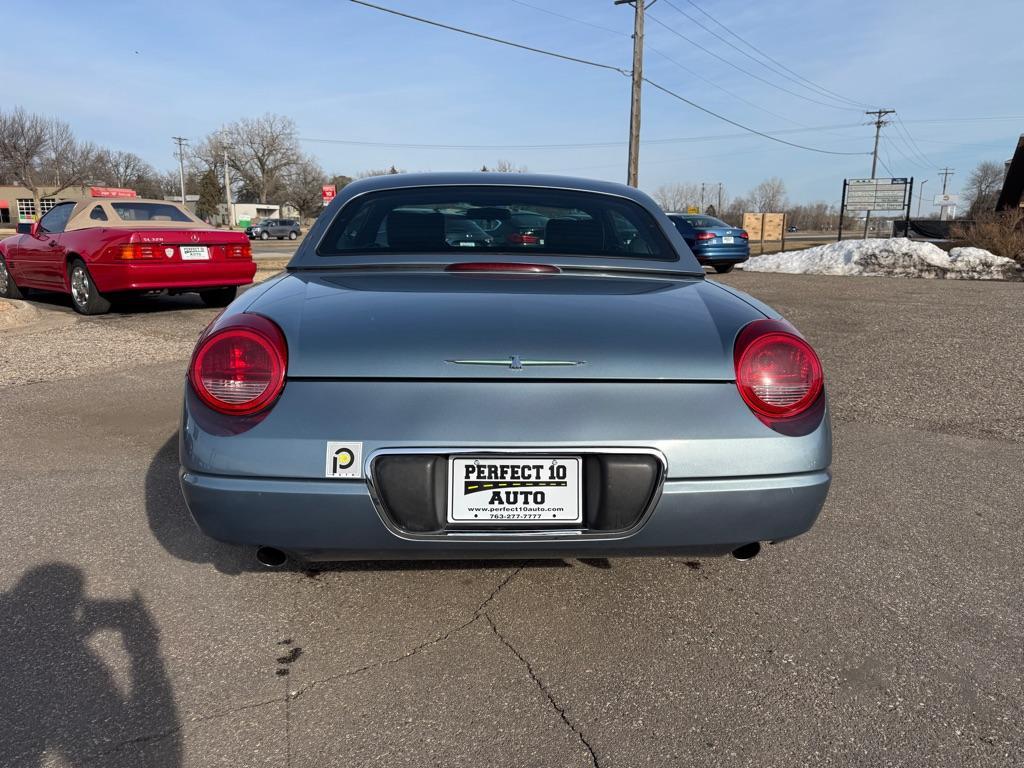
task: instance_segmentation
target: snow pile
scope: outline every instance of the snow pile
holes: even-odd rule
[[[997,256],[980,248],[968,247],[954,248],[948,253],[932,243],[912,241],[906,238],[843,241],[793,252],[768,254],[750,259],[741,265],[746,271],[803,274],[883,276],[997,280],[1024,280],[1021,267],[1013,260]]]

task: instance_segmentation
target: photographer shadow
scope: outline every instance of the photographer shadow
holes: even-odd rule
[[[85,594],[85,575],[74,565],[54,562],[29,569],[7,593],[0,593],[0,671],[4,694],[0,703],[0,764],[26,766],[50,765],[57,756],[66,766],[180,766],[182,762],[182,738],[170,681],[159,652],[159,631],[137,592],[125,600],[91,600]],[[120,685],[114,671],[89,644],[95,635],[116,631],[127,660],[127,686]]]

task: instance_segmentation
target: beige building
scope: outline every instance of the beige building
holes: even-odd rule
[[[20,222],[30,222],[44,214],[59,200],[83,200],[91,197],[90,188],[86,186],[69,188],[62,191],[55,196],[45,196],[40,199],[39,211],[35,211],[35,202],[31,191],[26,187],[0,185],[0,227],[13,228]]]

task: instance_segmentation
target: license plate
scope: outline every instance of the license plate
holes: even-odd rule
[[[180,251],[182,260],[209,260],[209,249],[205,246],[180,246]]]
[[[733,244],[734,242],[734,237],[732,236],[723,236],[721,241],[725,244]]]
[[[581,457],[497,457],[450,457],[449,462],[449,487],[447,511],[447,523],[468,523],[498,525],[580,524],[582,519]]]

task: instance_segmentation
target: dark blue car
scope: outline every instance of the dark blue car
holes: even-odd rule
[[[732,270],[735,264],[745,262],[749,257],[749,237],[747,232],[740,228],[736,228],[714,217],[701,214],[682,214],[672,213],[668,215],[698,260],[703,265],[713,266],[717,273],[726,273]]]

